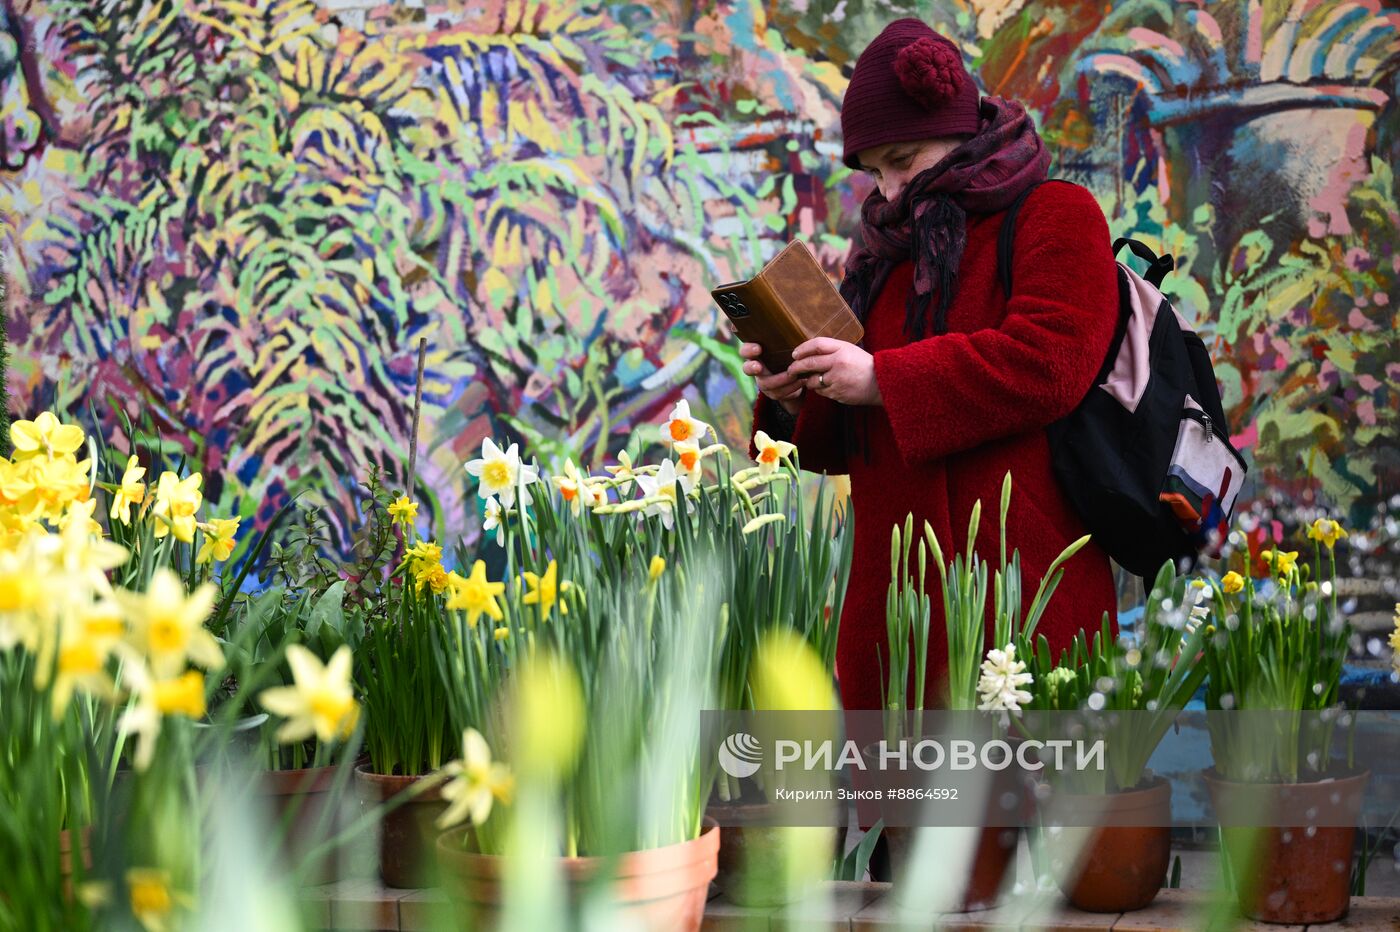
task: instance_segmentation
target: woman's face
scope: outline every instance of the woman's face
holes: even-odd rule
[[[923,171],[935,165],[964,141],[964,137],[943,138],[891,143],[860,151],[857,156],[861,168],[872,176],[879,190],[887,201],[895,201],[908,182]]]

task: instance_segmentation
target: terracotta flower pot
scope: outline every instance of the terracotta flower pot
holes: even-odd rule
[[[446,803],[441,797],[438,787],[434,787],[409,801],[401,803],[383,817],[380,827],[380,875],[386,885],[396,888],[422,888],[432,884],[433,844],[439,832],[434,822],[446,809]],[[421,776],[382,775],[371,772],[365,764],[356,768],[355,775],[365,805],[374,806],[391,799],[412,786]]]
[[[1370,771],[1335,779],[1295,784],[1240,783],[1223,779],[1211,769],[1204,775],[1216,813],[1249,813],[1274,822],[1279,814],[1297,814],[1314,822],[1280,827],[1222,826],[1222,842],[1236,876],[1237,896],[1241,912],[1249,918],[1272,923],[1293,924],[1328,923],[1343,918],[1349,909],[1356,828]]]
[[[992,825],[994,809],[1013,809],[1023,816],[1031,798],[1018,772],[1012,769],[993,772],[986,796],[983,826],[976,834],[971,862],[955,902],[954,911],[969,912],[995,908],[999,903],[1003,888],[1012,869],[1023,829],[1019,825],[1007,826]],[[906,868],[913,855],[919,828],[911,826],[887,826],[881,831],[887,870],[894,883],[892,891],[895,898],[903,900],[922,886],[920,878],[910,875]],[[868,747],[862,751],[868,762],[874,760],[874,748]],[[877,868],[872,858],[872,876]]]
[[[701,927],[710,882],[716,875],[721,829],[708,819],[699,838],[664,847],[627,853],[617,858],[589,857],[563,857],[558,859],[568,888],[568,908],[572,914],[582,903],[584,890],[599,877],[612,876],[612,897],[627,927],[655,932],[693,932]],[[468,928],[494,928],[504,903],[504,858],[468,851],[464,846],[470,825],[444,832],[437,840],[437,855],[445,888],[450,898],[464,905],[470,913]]]
[[[770,826],[772,807],[765,803],[712,803],[706,809],[707,816],[723,826],[720,836],[715,883],[730,903],[752,907],[766,907],[784,905],[802,896],[804,891],[801,887],[782,882],[789,851],[796,845],[807,851],[819,847],[830,852],[833,860],[839,855],[838,832],[834,826]]]
[[[290,815],[291,822],[284,839],[282,854],[287,864],[294,868],[300,865],[307,854],[334,835],[342,827],[335,811],[340,802],[332,792],[338,767],[325,767],[263,772],[260,781],[260,792],[267,800],[273,817],[278,825]],[[340,865],[337,851],[333,850],[318,857],[313,865],[308,866],[305,882],[309,885],[325,884],[340,879]]]
[[[92,869],[91,826],[84,826],[77,832],[78,840],[76,846],[73,839],[74,831],[69,829],[59,830],[59,841],[60,871],[64,895],[67,899],[72,897],[72,880],[74,872],[74,854],[78,855],[84,876]]]
[[[1171,785],[1163,778],[1155,777],[1140,788],[1107,795],[1052,794],[1049,806],[1052,820],[1064,825],[1051,849],[1051,863],[1056,882],[1070,903],[1081,910],[1096,912],[1122,912],[1143,909],[1155,899],[1167,873],[1171,849]]]

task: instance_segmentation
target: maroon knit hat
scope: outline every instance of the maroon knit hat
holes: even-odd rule
[[[979,91],[964,65],[961,53],[953,43],[916,18],[903,18],[888,25],[859,56],[841,107],[844,163],[858,169],[857,152],[884,144],[960,135],[976,135],[979,129]]]

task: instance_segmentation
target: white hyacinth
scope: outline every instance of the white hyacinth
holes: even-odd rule
[[[1209,617],[1211,611],[1210,598],[1210,590],[1206,582],[1198,579],[1192,582],[1187,598],[1187,602],[1190,607],[1186,627],[1188,634],[1193,634],[1197,631],[1204,620]]]
[[[985,711],[1019,712],[1022,705],[1031,702],[1032,695],[1022,687],[1030,685],[1033,681],[1033,676],[1027,672],[1025,663],[1016,659],[1014,644],[1008,644],[1004,650],[994,648],[988,651],[986,659],[981,666],[981,676],[978,683],[979,709]]]

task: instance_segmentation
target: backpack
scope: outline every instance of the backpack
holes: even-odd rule
[[[1248,466],[1231,442],[1211,359],[1203,342],[1159,289],[1165,275],[1175,267],[1173,256],[1156,256],[1149,247],[1133,239],[1119,238],[1111,245],[1115,259],[1124,245],[1149,265],[1142,276],[1118,261],[1119,308],[1117,325],[1105,359],[1087,395],[1070,414],[1046,428],[1057,481],[1095,541],[1123,568],[1150,580],[1166,561],[1193,563],[1201,551],[1222,541]],[[1015,218],[1034,185],[1009,206],[998,240],[998,275],[1005,296],[1011,296],[1011,265]]]

